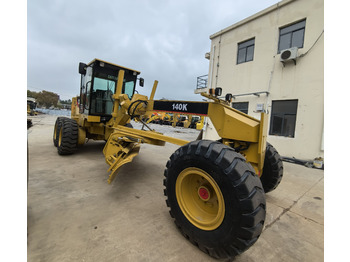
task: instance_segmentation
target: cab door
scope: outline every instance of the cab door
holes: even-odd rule
[[[86,74],[81,74],[81,82],[80,95],[80,99],[79,110],[80,114],[89,114],[89,109],[90,105],[89,100],[90,102],[90,94],[92,83],[92,74],[93,68],[90,66],[89,65],[86,69]]]

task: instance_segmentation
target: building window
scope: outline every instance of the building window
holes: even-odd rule
[[[246,114],[248,114],[248,106],[249,102],[234,102],[236,103],[232,103],[232,107]]]
[[[272,105],[271,120],[270,126],[269,135],[273,135],[289,137],[294,137],[295,132],[296,120],[298,100],[281,100],[277,101],[272,101]]]
[[[255,38],[249,40],[238,44],[237,63],[238,64],[250,61],[252,61],[254,56]]]
[[[288,26],[281,28],[280,27],[279,38],[278,53],[285,49],[288,49],[292,47],[296,47],[301,48],[303,47],[304,39],[305,28],[306,20],[301,21]]]

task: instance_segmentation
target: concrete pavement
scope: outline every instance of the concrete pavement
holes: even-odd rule
[[[52,142],[53,128],[56,116],[39,115],[32,117],[34,126],[28,131],[29,153],[28,218],[28,261],[184,261],[217,261],[204,253],[184,238],[177,229],[170,216],[163,193],[163,172],[168,159],[178,146],[169,144],[164,147],[158,147],[150,145],[142,145],[140,153],[131,163],[124,166],[112,184],[107,184],[108,172],[102,151],[104,142],[90,141],[73,155],[67,156],[59,156]],[[324,241],[324,200],[323,171],[284,162],[284,177],[279,187],[274,191],[266,195],[267,205],[267,216],[264,230],[258,241],[247,251],[236,258],[235,261],[323,261]],[[199,131],[179,128],[153,126],[165,134],[194,141]]]

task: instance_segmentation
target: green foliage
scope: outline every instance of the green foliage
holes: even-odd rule
[[[59,95],[55,93],[43,90],[44,91],[39,92],[35,92],[28,90],[27,91],[27,96],[35,98],[37,103],[39,106],[43,106],[48,108],[52,106],[57,107],[57,106],[59,99]]]
[[[35,100],[38,95],[38,92],[34,92],[34,91],[27,90],[27,97],[35,98]]]
[[[71,99],[67,99],[69,100],[60,100],[60,103],[63,104],[71,105],[72,102]]]

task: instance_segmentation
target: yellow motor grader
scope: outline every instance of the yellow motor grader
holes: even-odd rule
[[[283,166],[279,153],[266,141],[267,125],[267,115],[262,112],[260,121],[228,106],[233,95],[227,94],[224,100],[217,98],[222,95],[220,88],[201,94],[211,102],[169,101],[153,100],[159,82],[155,81],[149,97],[134,92],[137,81],[143,86],[144,79],[137,77],[141,72],[94,58],[89,64],[79,63],[79,71],[81,75],[80,96],[72,99],[71,118],[58,117],[54,128],[53,141],[60,155],[71,154],[88,139],[103,140],[107,141],[103,150],[110,174],[107,183],[111,183],[122,166],[130,162],[139,153],[140,145],[144,143],[162,146],[167,142],[181,146],[169,158],[164,173],[164,180],[166,203],[175,222],[181,233],[202,251],[216,258],[231,258],[241,253],[254,244],[262,232],[266,213],[265,193],[276,188],[280,182],[283,174]],[[130,123],[131,118],[142,122],[142,116],[153,111],[205,116],[209,117],[221,138],[219,141],[202,140],[190,141],[166,136],[149,128],[145,122],[141,130],[134,129]]]

